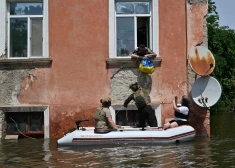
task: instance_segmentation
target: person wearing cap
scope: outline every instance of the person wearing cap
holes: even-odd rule
[[[165,124],[164,123],[163,129],[165,129],[177,127],[183,125],[187,125],[188,116],[189,112],[189,107],[190,101],[188,97],[184,95],[181,100],[181,104],[177,104],[178,100],[178,98],[176,95],[174,99],[173,98],[173,102],[174,116],[175,116],[173,120],[170,121]]]
[[[108,97],[104,99],[99,100],[101,101],[99,102],[103,105],[101,107],[97,108],[97,109],[94,115],[95,123],[95,128],[100,129],[118,129],[117,125],[116,125],[112,119],[111,113],[109,109],[109,108],[111,105],[111,99]]]
[[[146,121],[147,121],[150,127],[156,127],[158,126],[157,121],[155,114],[155,112],[149,104],[150,103],[148,98],[145,97],[143,92],[141,88],[140,87],[137,82],[135,83],[130,85],[129,87],[133,92],[124,102],[123,106],[126,107],[127,107],[130,101],[134,100],[136,105],[138,109],[139,115],[139,127],[146,127]]]

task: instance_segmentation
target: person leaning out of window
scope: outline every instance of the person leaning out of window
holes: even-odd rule
[[[143,59],[147,57],[153,57],[157,56],[157,54],[147,47],[146,48],[144,44],[140,44],[139,47],[134,50],[132,55],[131,56],[132,58]]]

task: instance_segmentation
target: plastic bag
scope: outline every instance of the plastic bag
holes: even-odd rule
[[[154,67],[152,62],[148,57],[144,59],[143,59],[140,64],[139,66],[139,70],[142,72],[149,74],[152,74],[154,71]]]

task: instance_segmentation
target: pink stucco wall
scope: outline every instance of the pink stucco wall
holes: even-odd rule
[[[186,30],[186,25],[185,0],[180,0],[176,1],[172,0],[159,0],[159,33],[160,37],[159,41],[160,45],[159,47],[160,49],[159,53],[162,59],[161,67],[157,68],[156,74],[154,74],[153,80],[154,82],[152,94],[162,105],[162,123],[164,123],[165,119],[173,117],[172,104],[172,100],[176,95],[180,97],[185,94],[187,94],[187,79],[186,56],[186,41],[187,37]]]
[[[106,58],[108,58],[108,45],[109,47],[108,34],[109,29],[108,22],[108,0],[71,0],[67,1],[61,0],[49,0],[49,46],[50,56],[53,60],[51,68],[33,70],[30,77],[25,77],[21,86],[21,94],[18,98],[20,102],[30,104],[42,104],[49,105],[50,109],[50,138],[57,138],[70,129],[75,127],[74,121],[77,119],[92,119],[95,108],[100,105],[99,99],[110,95],[110,77],[112,74],[112,70],[106,68]],[[159,53],[162,58],[161,66],[157,67],[152,77],[153,82],[151,94],[153,103],[161,103],[162,107],[162,124],[168,118],[173,117],[172,105],[171,102],[175,95],[180,96],[187,94],[187,33],[186,0],[159,0],[159,35],[160,48]],[[93,125],[93,119],[86,125]]]
[[[22,93],[19,99],[22,102],[32,104],[46,104],[50,106],[50,134],[51,138],[55,138],[61,136],[70,129],[75,127],[74,121],[77,119],[85,119],[90,118],[93,114],[96,107],[100,105],[98,100],[110,94],[109,77],[109,72],[106,68],[106,64],[105,60],[108,56],[108,0],[102,0],[87,1],[81,0],[71,0],[67,1],[61,0],[49,0],[49,46],[50,56],[53,60],[51,69],[37,69],[32,72],[34,79],[28,88],[24,89],[28,81],[27,76],[22,85]],[[91,126],[93,120],[90,123]]]

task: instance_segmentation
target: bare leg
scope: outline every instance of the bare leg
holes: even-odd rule
[[[175,122],[174,122],[170,124],[170,127],[173,128],[178,127],[178,124]]]
[[[167,129],[170,128],[170,123],[168,122],[164,124],[163,129]]]

